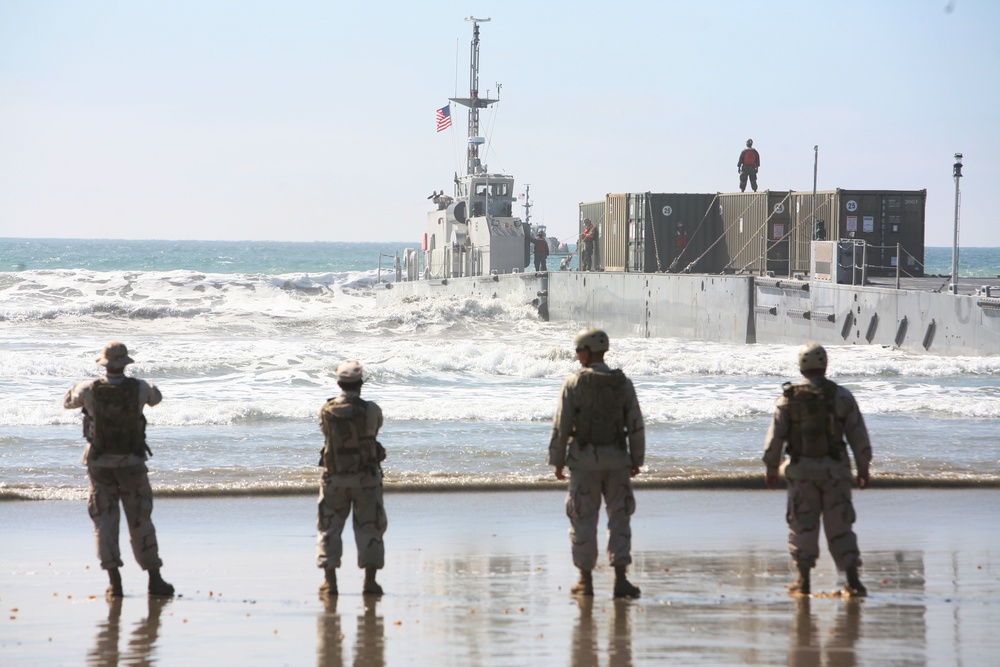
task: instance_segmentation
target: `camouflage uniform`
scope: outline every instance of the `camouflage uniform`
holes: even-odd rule
[[[145,570],[157,570],[163,565],[159,556],[155,529],[151,519],[153,496],[147,473],[145,451],[129,453],[102,453],[94,443],[98,428],[100,408],[97,404],[95,388],[102,381],[121,389],[130,383],[137,383],[138,414],[146,405],[154,406],[161,402],[162,395],[156,386],[143,380],[118,375],[78,383],[67,392],[63,404],[66,409],[84,408],[89,416],[85,421],[85,432],[88,442],[81,462],[87,464],[89,481],[88,511],[94,523],[97,548],[102,568],[106,570],[116,569],[122,566],[119,544],[120,503],[125,512],[133,553],[138,564]]]
[[[842,438],[846,437],[854,456],[858,475],[867,477],[872,457],[871,445],[864,421],[854,397],[850,391],[825,378],[811,378],[790,387],[811,385],[821,390],[824,385],[831,386],[836,425],[833,452],[822,457],[794,456],[784,470],[788,486],[788,500],[786,516],[789,528],[788,545],[795,564],[807,568],[813,567],[819,555],[819,528],[821,517],[830,552],[839,570],[858,567],[862,564],[855,533],[852,528],[856,515],[851,500],[851,464]],[[790,406],[791,400],[787,391],[776,400],[774,416],[766,437],[766,446],[763,458],[769,475],[776,475],[784,457],[784,445],[799,439],[806,441],[816,438],[818,434],[804,433]]]
[[[353,509],[353,528],[357,547],[359,568],[384,568],[384,549],[383,536],[388,526],[383,500],[382,472],[378,462],[381,458],[376,454],[366,455],[364,459],[355,452],[348,455],[331,453],[326,447],[319,464],[324,467],[318,505],[317,565],[321,568],[339,568],[341,564],[343,545],[341,536],[347,520]],[[374,402],[364,401],[364,433],[360,434],[362,442],[381,449],[374,440],[383,424],[382,410]],[[329,427],[325,416],[330,408],[361,400],[359,392],[343,391],[339,396],[327,402],[320,411],[320,423],[325,435]]]
[[[644,465],[645,439],[643,419],[632,382],[623,376],[618,399],[622,408],[623,429],[617,442],[582,442],[577,433],[579,413],[592,403],[593,397],[582,395],[588,386],[586,375],[613,373],[604,362],[595,362],[564,380],[554,420],[549,450],[548,464],[557,468],[568,467],[571,472],[565,510],[571,522],[570,535],[574,565],[581,570],[590,571],[595,567],[598,555],[597,532],[602,495],[608,517],[608,553],[611,566],[628,566],[631,562],[631,539],[630,518],[636,509],[631,480],[631,469]]]

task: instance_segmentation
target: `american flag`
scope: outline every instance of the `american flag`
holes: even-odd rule
[[[451,120],[449,104],[436,111],[436,117],[437,131],[439,132],[450,127],[452,122]]]

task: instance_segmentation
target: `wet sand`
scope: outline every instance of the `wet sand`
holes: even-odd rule
[[[861,601],[819,596],[802,600],[790,598],[783,587],[793,577],[785,549],[784,492],[637,490],[638,509],[633,524],[633,581],[643,589],[641,600],[624,602],[611,599],[612,574],[606,566],[595,574],[596,597],[580,603],[567,593],[574,576],[560,491],[388,495],[387,567],[379,576],[387,595],[380,600],[362,596],[352,537],[348,535],[337,603],[325,605],[315,594],[322,575],[314,566],[314,497],[161,499],[154,509],[166,577],[181,594],[167,602],[145,596],[145,577],[128,554],[123,572],[126,598],[112,604],[104,599],[105,576],[98,566],[85,505],[80,502],[0,502],[0,664],[319,665],[363,664],[522,665],[732,664],[923,665],[992,664],[1000,648],[1000,493],[995,490],[869,490],[855,495],[869,597]],[[833,592],[840,584],[825,549],[814,579],[814,590]]]

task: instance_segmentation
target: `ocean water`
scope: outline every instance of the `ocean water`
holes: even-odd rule
[[[971,248],[960,248],[959,255],[959,277],[975,284],[977,278],[988,278],[995,279],[1000,278],[1000,248],[992,248],[975,247]],[[952,249],[939,247],[925,247],[925,275],[936,275],[951,276]]]
[[[165,399],[147,410],[151,477],[158,495],[315,493],[322,440],[316,416],[325,399],[337,393],[333,371],[341,359],[360,358],[369,376],[363,395],[381,404],[387,420],[379,440],[387,447],[386,486],[392,489],[492,488],[535,489],[555,483],[546,459],[551,417],[562,379],[576,369],[571,339],[581,323],[543,323],[528,304],[444,298],[376,309],[373,291],[380,253],[385,267],[406,244],[123,241],[0,239],[0,498],[81,498],[87,495],[79,412],[62,409],[62,395],[77,380],[101,375],[94,358],[106,340],[123,340],[136,360],[129,373],[156,382]],[[740,346],[667,339],[615,338],[607,360],[633,378],[647,422],[648,465],[636,482],[667,486],[755,486],[762,483],[761,447],[780,383],[797,377],[794,346],[764,345]],[[1000,413],[1000,358],[918,356],[895,350],[859,346],[831,348],[831,377],[852,389],[866,417],[875,449],[874,485],[1000,484],[1000,449],[994,428]],[[1000,249],[965,249],[962,258],[985,278],[1000,274]],[[950,249],[927,249],[927,273],[950,272]]]

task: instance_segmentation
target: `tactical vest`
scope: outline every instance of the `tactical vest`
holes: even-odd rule
[[[336,474],[353,474],[365,471],[373,472],[384,457],[384,451],[373,435],[368,433],[367,402],[356,396],[343,402],[337,402],[333,399],[328,400],[321,412],[321,428],[325,438],[325,445],[322,451],[319,465]]]
[[[757,165],[758,153],[753,149],[748,149],[743,150],[742,159],[743,166],[756,167]]]
[[[818,458],[829,457],[839,461],[844,451],[843,425],[835,413],[835,394],[837,386],[834,382],[824,379],[818,384],[807,382],[799,384],[785,383],[783,393],[788,401],[789,432],[788,437],[788,452],[793,462],[801,458]]]
[[[145,434],[146,421],[139,403],[140,382],[133,378],[127,378],[119,385],[110,383],[107,379],[101,378],[92,385],[91,392],[93,403],[93,413],[85,413],[85,420],[89,420],[90,428],[84,429],[88,440],[99,455],[108,454],[134,454],[142,456],[149,451],[146,445]]]
[[[622,449],[626,449],[626,433],[625,414],[627,395],[625,390],[626,380],[624,373],[618,369],[608,372],[596,371],[592,369],[584,369],[577,373],[576,394],[577,406],[574,418],[574,439],[582,445],[606,446],[613,445]]]

